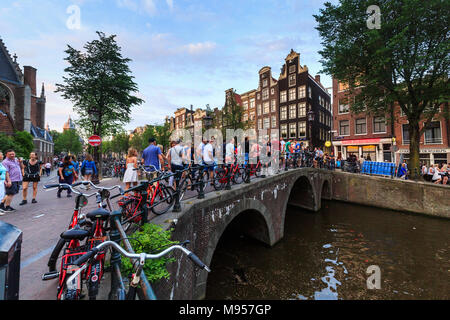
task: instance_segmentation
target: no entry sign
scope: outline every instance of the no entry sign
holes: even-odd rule
[[[102,142],[101,138],[99,136],[93,135],[95,136],[91,136],[88,141],[89,144],[94,147],[100,146]]]

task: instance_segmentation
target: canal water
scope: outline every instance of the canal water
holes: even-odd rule
[[[314,213],[296,208],[289,207],[286,216],[284,238],[272,248],[238,233],[231,225],[226,231],[220,241],[211,264],[212,271],[208,277],[206,299],[255,299],[298,300],[407,299],[450,299],[450,221],[442,219],[338,202],[324,202],[320,212]],[[380,289],[368,289],[368,277],[372,286],[377,286],[376,278],[379,274]],[[368,270],[369,266],[378,266],[379,272]]]

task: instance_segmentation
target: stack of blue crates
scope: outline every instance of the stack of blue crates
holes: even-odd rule
[[[361,173],[368,174],[376,175],[389,176],[395,174],[395,163],[382,162],[364,161],[361,171]]]

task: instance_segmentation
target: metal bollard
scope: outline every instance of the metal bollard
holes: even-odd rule
[[[181,179],[181,172],[177,171],[176,175],[175,176],[176,189],[175,196],[175,203],[172,212],[181,212],[180,196],[179,191],[179,183]]]
[[[249,184],[250,182],[250,170],[249,165],[248,163],[245,169],[246,175],[244,182],[244,183]]]
[[[225,190],[231,190],[231,167],[230,165],[226,165],[228,171],[227,172],[227,177],[226,175],[227,181],[227,183],[225,187]]]
[[[199,180],[199,186],[198,199],[204,199],[205,197],[204,189],[205,185],[204,184],[203,175],[204,169],[202,168],[198,171],[199,176],[197,180]]]

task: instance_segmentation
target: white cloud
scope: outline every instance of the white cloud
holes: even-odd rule
[[[207,41],[209,42],[191,43],[183,46],[183,47],[188,53],[193,55],[204,54],[214,50],[216,47],[216,43]]]

